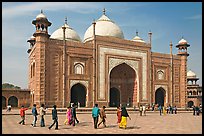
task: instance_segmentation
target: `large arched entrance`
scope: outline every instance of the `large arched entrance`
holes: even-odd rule
[[[8,101],[8,105],[11,105],[13,107],[18,107],[18,101],[17,97],[13,96],[9,97]]]
[[[120,91],[116,88],[114,87],[110,89],[110,102],[109,106],[111,107],[115,107],[120,105]]]
[[[165,90],[161,87],[157,89],[155,93],[155,104],[161,105],[164,106],[164,102],[165,92]]]
[[[133,68],[132,68],[128,65],[125,63],[123,63],[113,68],[110,73],[110,86],[109,95],[110,97],[109,102],[110,102],[109,106],[117,106],[120,104],[130,106],[134,105],[133,104],[133,102],[136,102],[137,96],[137,87],[136,78],[136,74]],[[134,97],[133,95],[134,93]],[[119,89],[116,89],[117,88]]]
[[[86,105],[86,90],[85,86],[81,85],[83,84],[78,83],[76,84],[73,86],[72,85],[71,92],[71,103],[78,104],[78,101],[80,103],[80,107],[85,107]]]
[[[2,109],[5,108],[6,108],[6,99],[3,95],[2,97]]]
[[[188,107],[193,108],[191,107],[195,104],[194,103],[193,101],[189,101],[188,103]]]

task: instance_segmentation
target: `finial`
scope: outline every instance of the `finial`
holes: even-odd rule
[[[41,13],[43,13],[43,10],[41,8]]]
[[[172,45],[172,41],[171,40],[170,45]]]
[[[67,24],[67,17],[65,17],[65,24]]]
[[[103,12],[103,14],[104,16],[106,11],[104,7]]]
[[[138,31],[136,29],[136,36],[138,36]]]
[[[151,30],[149,30],[149,34],[152,34]]]
[[[183,40],[183,36],[182,34],[182,38]]]
[[[92,24],[95,24],[96,23],[95,20],[94,18]]]

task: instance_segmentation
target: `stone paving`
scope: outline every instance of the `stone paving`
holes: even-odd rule
[[[147,112],[147,116],[139,116],[139,111],[129,112],[131,120],[127,119],[128,120],[127,129],[119,129],[117,123],[117,118],[116,114],[111,113],[107,115],[107,123],[106,121],[107,126],[105,129],[102,124],[98,129],[93,129],[93,120],[90,113],[78,113],[77,116],[80,122],[74,126],[64,125],[63,123],[66,117],[64,112],[58,115],[59,121],[59,130],[54,130],[55,126],[49,131],[48,126],[52,123],[51,114],[45,115],[45,123],[46,127],[40,128],[40,118],[38,115],[37,127],[33,127],[30,125],[33,120],[33,116],[29,114],[26,114],[26,118],[25,125],[17,124],[21,119],[19,115],[11,114],[15,112],[17,114],[19,110],[15,110],[17,111],[12,111],[5,116],[5,111],[2,111],[2,134],[202,134],[202,114],[199,116],[193,116],[191,112],[178,112],[178,114],[169,114],[160,116],[158,112]],[[29,113],[29,111],[26,112]]]

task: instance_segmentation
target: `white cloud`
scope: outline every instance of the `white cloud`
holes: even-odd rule
[[[99,8],[99,6],[97,3],[79,2],[34,2],[30,3],[26,2],[19,5],[13,6],[3,6],[2,9],[2,16],[4,19],[7,18],[12,18],[21,16],[30,14],[35,11],[39,11],[39,13],[41,9],[45,10],[45,11],[49,10],[50,11],[55,11],[59,10],[70,11],[76,12],[84,14],[90,13]],[[3,4],[5,5],[5,3]]]
[[[202,19],[202,15],[200,13],[199,15],[195,15],[190,17],[186,17],[185,19],[195,20],[200,19]]]

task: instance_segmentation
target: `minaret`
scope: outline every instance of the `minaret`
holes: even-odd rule
[[[29,57],[30,61],[33,57],[35,59],[35,76],[37,76],[33,79],[38,79],[34,81],[31,83],[36,84],[30,89],[34,90],[34,95],[35,93],[34,99],[34,103],[39,106],[42,104],[48,105],[47,104],[46,97],[49,97],[45,94],[49,92],[49,85],[48,87],[49,81],[49,77],[45,76],[48,75],[45,73],[49,72],[49,67],[45,66],[48,65],[49,65],[49,61],[46,60],[48,54],[45,52],[47,52],[48,40],[49,40],[48,27],[51,26],[51,22],[49,22],[47,18],[44,14],[42,10],[40,14],[36,16],[36,19],[32,21],[32,24],[35,25],[36,30],[34,34],[33,35],[35,38],[35,46],[34,44],[35,49],[33,53],[31,54],[35,56],[30,58]]]
[[[173,72],[174,74],[173,70],[174,72],[173,60],[172,47],[173,45],[171,41],[170,44],[170,51],[171,65],[170,63],[171,67],[170,70],[171,68],[171,73],[170,78],[171,78],[170,82],[171,80],[171,90],[169,100],[170,98],[170,103],[173,107],[174,101],[174,81],[173,83],[174,79]]]
[[[63,33],[63,88],[62,93],[63,91],[62,106],[64,109],[65,105],[65,98],[66,84],[66,70],[67,72],[66,67],[66,42],[65,37],[66,39],[65,34],[66,29],[65,24],[67,24],[67,16],[65,19],[65,23],[63,27],[62,25]]]
[[[149,34],[149,43],[151,47],[152,45],[152,32],[150,30],[148,34]]]
[[[185,107],[187,106],[186,99],[187,93],[186,95],[187,91],[187,58],[189,55],[187,51],[187,49],[190,45],[188,44],[186,40],[183,39],[183,36],[182,38],[176,46],[178,49],[178,51],[177,56],[178,54],[181,58],[180,73],[180,105],[181,107]]]
[[[96,74],[96,42],[95,27],[96,23],[94,19],[92,23],[93,27],[93,46],[94,44],[93,49],[94,47],[93,52],[93,80],[92,78],[93,82],[93,99],[92,97],[93,101],[93,107],[95,105],[96,97],[96,86],[97,86],[96,82],[97,84],[96,79],[97,81]]]

